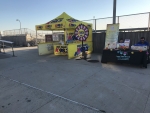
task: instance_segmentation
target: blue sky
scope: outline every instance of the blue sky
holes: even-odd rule
[[[22,28],[28,28],[34,30],[35,30],[35,25],[41,24],[47,22],[61,14],[62,12],[66,12],[67,13],[71,16],[77,19],[81,20],[85,20],[92,19],[94,15],[97,18],[110,17],[112,16],[113,8],[113,0],[0,0],[0,31],[16,29],[19,29],[19,22],[16,21],[16,18],[20,20],[22,24]],[[133,14],[136,13],[150,12],[150,0],[117,0],[117,10],[116,14],[119,15]]]

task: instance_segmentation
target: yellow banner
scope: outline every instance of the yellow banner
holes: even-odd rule
[[[69,59],[81,56],[82,52],[82,44],[80,43],[75,43],[73,44],[69,44],[68,47],[68,59]],[[93,51],[93,47],[92,42],[87,42],[83,44],[83,46],[87,54],[89,54]]]
[[[68,55],[68,50],[67,45],[54,45],[54,55]]]

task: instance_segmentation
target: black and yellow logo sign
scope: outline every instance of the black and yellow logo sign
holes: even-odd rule
[[[66,20],[70,22],[75,22],[80,21],[73,18],[71,18]]]
[[[69,26],[72,27],[76,27],[76,24],[74,24],[70,23]]]
[[[52,25],[46,25],[47,30],[48,29],[51,29]]]
[[[56,18],[58,19],[54,19],[46,23],[47,24],[53,23],[62,22],[63,18]]]
[[[42,26],[37,26],[37,29],[40,30],[44,27]]]
[[[55,28],[62,28],[63,26],[63,24],[55,24]]]

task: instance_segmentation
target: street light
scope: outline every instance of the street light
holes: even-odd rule
[[[21,23],[19,19],[17,19],[15,20],[20,22],[20,31],[22,35],[21,27]]]

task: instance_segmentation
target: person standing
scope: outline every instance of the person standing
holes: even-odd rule
[[[146,40],[145,42],[145,37],[141,37],[139,42],[137,44],[144,46],[147,46],[149,50],[149,44]]]
[[[147,63],[149,63],[150,61],[149,55],[150,57],[149,52],[149,44],[146,40],[145,42],[145,37],[141,37],[139,43],[138,41],[137,45],[146,46],[147,46]]]

